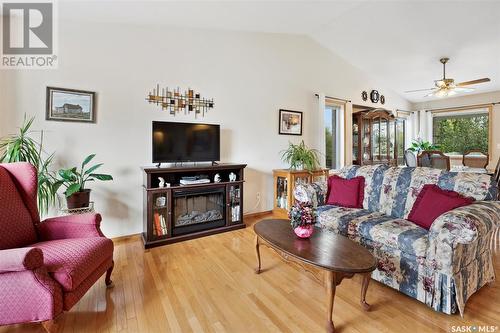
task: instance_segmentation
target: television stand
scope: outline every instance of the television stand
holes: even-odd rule
[[[143,168],[143,229],[142,238],[146,248],[163,245],[222,232],[244,228],[243,215],[243,195],[244,173],[245,164],[221,164],[214,165],[194,166],[155,167]],[[193,177],[206,174],[211,182],[202,184],[181,185],[180,180],[184,177]],[[166,183],[170,183],[171,187],[159,187],[160,183],[159,177],[163,178]],[[213,182],[215,174],[220,174],[221,182]],[[228,177],[232,173],[236,174],[236,180],[231,182]]]

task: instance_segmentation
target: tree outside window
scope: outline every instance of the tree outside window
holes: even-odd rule
[[[439,149],[445,153],[459,155],[471,149],[479,149],[484,152],[488,152],[489,122],[489,117],[488,113],[475,113],[475,114],[440,116],[433,117],[433,143],[439,145]]]

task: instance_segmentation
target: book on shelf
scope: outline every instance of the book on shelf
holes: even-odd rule
[[[154,214],[154,229],[156,230],[155,233],[157,236],[161,236],[163,235],[163,231],[161,227],[160,214],[156,212]]]
[[[160,223],[162,234],[162,235],[166,235],[167,233],[167,225],[164,215],[160,215]]]

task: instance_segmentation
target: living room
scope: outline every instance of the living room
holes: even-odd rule
[[[500,290],[492,281],[500,269],[500,249],[497,163],[500,157],[500,123],[499,2],[341,1],[44,1],[32,8],[26,3],[2,2],[2,59],[0,70],[0,155],[8,180],[2,178],[2,234],[21,233],[17,242],[0,237],[0,268],[0,332],[76,331],[124,331],[128,332],[211,331],[244,332],[284,331],[395,332],[461,332],[467,329],[498,331]],[[419,267],[413,277],[401,263],[408,253],[376,250],[350,228],[377,213],[391,216],[401,224],[408,219],[425,184],[455,191],[464,200],[472,196],[477,202],[442,210],[427,226],[404,224],[406,235],[415,235],[412,258],[440,261],[445,253],[461,254],[451,266],[427,275],[430,264]],[[58,262],[49,241],[86,237],[83,228],[104,241],[67,248],[89,251],[80,278],[59,272],[70,258]],[[337,207],[367,211],[347,219],[325,208],[330,195],[345,197],[344,181],[363,177],[365,202],[356,196],[359,206],[338,202]],[[436,241],[449,241],[437,228],[446,212],[480,206],[485,206],[460,221],[473,227],[458,230],[449,248],[430,249]],[[314,248],[321,253],[331,250],[330,260],[353,257],[339,254],[347,249],[358,251],[360,267],[336,271],[332,262],[315,262],[313,248],[301,248],[322,236],[324,248]],[[24,195],[31,168],[18,173],[7,165],[24,160],[38,167],[35,188],[39,201]],[[38,289],[32,286],[33,277],[49,282],[52,296],[24,304]],[[372,226],[360,228],[383,243],[403,238]],[[431,275],[446,279],[438,291],[421,289]],[[281,233],[260,222],[286,220],[286,230]],[[21,200],[29,211],[13,218],[9,212]],[[383,274],[388,255],[400,275]],[[31,222],[29,229],[20,229],[14,220],[23,217]],[[459,275],[463,257],[474,274]],[[335,188],[326,186],[335,174],[343,178]],[[306,226],[304,240],[294,234],[294,227]],[[199,223],[219,210],[220,216],[209,224]],[[199,156],[189,156],[191,147],[202,146]],[[197,141],[187,133],[205,128]],[[402,197],[395,188],[405,188],[411,200]],[[17,273],[30,280],[28,284],[18,283]],[[40,263],[27,270],[29,259]],[[325,217],[346,221],[337,225]],[[359,305],[359,293],[367,297]]]

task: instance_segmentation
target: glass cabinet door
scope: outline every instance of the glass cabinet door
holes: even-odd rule
[[[287,195],[288,185],[288,181],[286,177],[282,177],[278,176],[276,182],[276,199],[275,197],[276,203],[276,207],[288,210],[288,203],[287,205],[288,199]]]
[[[380,121],[380,132],[379,139],[380,151],[380,155],[379,159],[382,160],[387,160],[388,158],[388,146],[389,122],[385,119],[381,118]]]
[[[169,225],[170,215],[169,210],[170,201],[169,192],[165,191],[166,192],[160,192],[150,193],[151,198],[152,212],[151,210],[152,218],[151,217],[152,225],[152,231],[153,239],[162,238],[166,237],[170,234]]]
[[[363,139],[362,143],[363,147],[362,152],[362,160],[369,160],[372,158],[371,149],[371,143],[370,145],[371,140],[370,135],[371,137],[371,121],[367,120],[365,122],[364,120],[363,131]]]
[[[377,118],[373,120],[372,133],[372,157],[375,162],[380,161],[380,120],[381,119]]]
[[[391,159],[393,159],[395,156],[395,148],[396,144],[395,140],[396,136],[396,123],[395,121],[391,121],[390,123],[389,121],[389,154]]]
[[[361,119],[359,118],[355,118],[353,125],[353,159],[354,161],[358,161],[358,151],[359,145],[358,147],[359,137],[359,128],[358,119]]]
[[[242,199],[241,186],[240,184],[232,184],[228,186],[228,213],[227,211],[229,224],[241,223],[242,219],[241,203]]]

